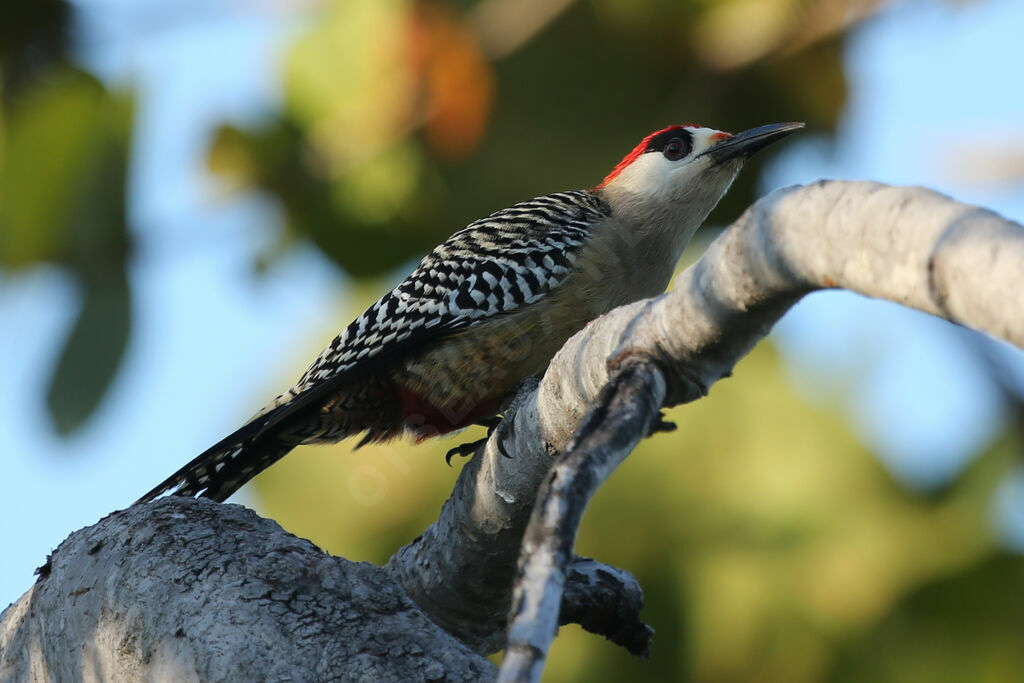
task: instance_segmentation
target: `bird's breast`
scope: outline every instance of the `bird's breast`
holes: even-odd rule
[[[472,323],[468,328],[432,344],[430,348],[398,363],[390,372],[406,419],[422,421],[444,432],[458,429],[493,413],[524,378],[541,375],[565,341],[592,320],[618,306],[663,292],[678,258],[678,249],[642,234],[637,236],[606,225],[578,256],[575,271],[564,283],[537,301],[514,310]]]

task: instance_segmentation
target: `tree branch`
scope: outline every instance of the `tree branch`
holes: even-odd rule
[[[523,397],[522,404],[535,406],[522,420],[537,419],[536,428],[516,422],[523,431],[535,430],[556,447],[567,440],[568,454],[554,469],[570,480],[607,459],[607,454],[583,446],[590,424],[603,422],[617,396],[601,395],[571,442],[565,425],[598,396],[597,387],[617,387],[618,378],[608,381],[609,359],[647,356],[659,360],[669,387],[664,405],[684,403],[704,396],[715,381],[730,374],[734,366],[796,301],[815,289],[838,287],[893,301],[986,331],[1024,348],[1024,228],[989,211],[964,205],[925,189],[834,181],[781,190],[757,202],[711,245],[704,257],[678,277],[674,290],[655,299],[615,309],[569,340],[552,362],[534,397]],[[557,604],[565,556],[571,552],[580,513],[594,491],[568,487],[552,478],[538,496],[538,506],[527,531],[515,591],[517,600],[509,631],[508,650],[498,680],[538,681],[546,652],[554,633],[552,612]],[[646,405],[634,424],[649,424],[656,414]]]
[[[516,582],[506,649],[498,681],[538,680],[548,648],[557,631],[564,587],[577,531],[587,505],[597,490],[634,448],[656,426],[666,387],[662,375],[650,361],[632,357],[606,386],[569,445],[567,452],[551,469],[538,496],[522,545],[522,557]]]
[[[825,182],[776,192],[753,205],[664,296],[615,309],[569,340],[552,362],[541,382],[520,393],[502,424],[464,468],[437,522],[395,555],[384,569],[333,558],[236,506],[181,499],[164,500],[116,513],[73,535],[58,548],[36,586],[0,616],[0,678],[78,679],[86,672],[117,678],[300,678],[351,677],[480,679],[494,676],[494,668],[478,655],[502,648],[512,599],[516,562],[539,489],[556,457],[573,443],[578,472],[561,462],[552,482],[585,482],[572,491],[551,486],[536,514],[517,592],[516,615],[533,614],[544,630],[528,634],[514,627],[510,662],[523,644],[545,651],[556,626],[571,618],[642,655],[652,632],[639,621],[640,591],[627,573],[577,558],[568,564],[579,518],[595,487],[648,431],[658,407],[698,399],[761,339],[785,311],[808,292],[834,286],[901,303],[1024,345],[1024,228],[997,215],[919,188],[893,188],[870,183]],[[609,427],[576,430],[594,403]],[[612,358],[636,375],[619,378],[597,402],[617,367]],[[526,667],[528,678],[538,672],[541,661]],[[535,571],[538,566],[553,569],[551,578]],[[560,530],[550,538],[543,527]]]
[[[173,496],[111,514],[93,526],[75,532],[51,555],[32,589],[0,615],[0,680],[203,680],[479,680],[494,677],[494,666],[434,624],[379,567],[332,557],[243,507]]]

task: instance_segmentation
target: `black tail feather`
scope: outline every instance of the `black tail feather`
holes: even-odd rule
[[[166,493],[174,495],[206,498],[222,502],[242,486],[285,455],[295,447],[295,443],[284,443],[274,438],[263,438],[249,442],[238,439],[238,431],[202,453],[135,502],[135,505],[150,501]]]
[[[148,502],[164,494],[206,498],[221,502],[250,480],[269,467],[299,444],[314,436],[294,427],[303,425],[305,420],[320,411],[324,403],[345,383],[364,376],[373,365],[366,363],[353,371],[340,373],[318,383],[296,395],[289,395],[287,400],[261,413],[230,435],[213,445],[138,500],[134,504]],[[371,432],[373,440],[381,440],[385,435]],[[337,432],[331,440],[338,440],[344,435]]]

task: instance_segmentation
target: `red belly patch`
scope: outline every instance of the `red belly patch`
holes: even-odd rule
[[[445,434],[474,424],[477,420],[494,415],[500,406],[503,396],[487,398],[479,402],[464,401],[462,405],[437,407],[430,400],[404,388],[398,388],[396,392],[401,411],[404,428],[415,435],[415,441],[419,442],[431,437]]]

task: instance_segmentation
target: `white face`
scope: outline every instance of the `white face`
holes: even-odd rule
[[[669,230],[685,243],[727,191],[743,164],[744,157],[740,155],[724,162],[718,161],[705,152],[732,135],[713,129],[695,126],[676,126],[654,133],[643,140],[612,172],[599,187],[617,214],[643,233]]]
[[[651,136],[642,143],[656,148],[638,153],[639,147],[630,156],[637,155],[631,162],[603,184],[605,189],[648,199],[664,199],[669,201],[694,194],[694,190],[701,187],[717,200],[728,188],[743,162],[739,159],[734,163],[721,164],[720,172],[711,156],[702,154],[717,143],[732,136],[727,133],[704,127],[688,126],[681,129],[667,129]]]

